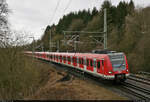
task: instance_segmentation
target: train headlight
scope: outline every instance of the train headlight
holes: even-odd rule
[[[128,68],[126,71],[128,72]]]
[[[110,71],[107,73],[111,74],[114,72]]]

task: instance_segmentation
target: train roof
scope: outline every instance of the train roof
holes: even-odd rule
[[[37,53],[42,54],[42,53],[50,55],[49,54],[61,55],[59,54],[63,55],[68,56],[77,56],[81,57],[94,58],[92,57],[97,58],[101,58],[102,59],[108,57],[110,55],[123,54],[123,52],[118,52],[114,51],[114,52],[111,51],[110,53],[110,51],[106,53],[77,53],[63,52],[34,52]],[[31,51],[31,53],[32,53],[32,52]]]

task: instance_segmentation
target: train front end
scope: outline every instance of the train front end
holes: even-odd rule
[[[129,76],[129,72],[128,65],[126,57],[124,53],[110,53],[112,54],[108,54],[110,61],[111,65],[110,63],[111,67],[111,71],[107,72],[110,74],[113,74],[114,76],[114,80],[117,81],[121,81],[121,82],[125,81],[128,76]]]

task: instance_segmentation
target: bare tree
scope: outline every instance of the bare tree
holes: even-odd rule
[[[6,44],[3,42],[6,42],[7,36],[8,26],[8,22],[7,18],[9,10],[8,7],[8,3],[7,5],[6,0],[0,0],[0,46],[4,46]]]

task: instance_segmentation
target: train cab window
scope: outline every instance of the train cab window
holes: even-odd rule
[[[90,61],[90,65],[92,68],[93,64],[93,61],[91,59]]]
[[[86,63],[88,67],[89,65],[89,60],[87,58]]]
[[[100,61],[98,61],[97,64],[97,68],[101,69],[100,68]]]

